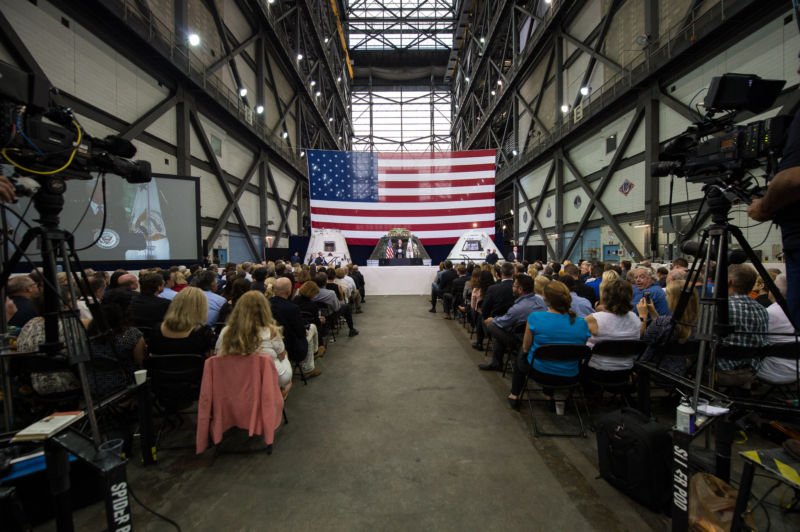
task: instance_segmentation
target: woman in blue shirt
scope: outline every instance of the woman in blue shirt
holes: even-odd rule
[[[512,381],[512,388],[508,400],[512,408],[518,409],[520,404],[519,396],[522,391],[526,375],[530,372],[537,382],[556,388],[560,385],[571,384],[579,370],[579,362],[558,362],[533,360],[533,354],[538,346],[549,344],[584,344],[590,335],[586,321],[577,317],[570,307],[571,297],[568,288],[560,281],[552,281],[545,288],[543,296],[550,310],[546,312],[533,312],[528,317],[528,327],[525,333],[522,350],[515,366]]]

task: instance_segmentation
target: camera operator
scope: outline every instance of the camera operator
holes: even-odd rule
[[[782,159],[776,174],[769,183],[766,193],[763,198],[753,200],[747,211],[751,218],[758,221],[774,220],[781,230],[788,285],[786,297],[792,320],[795,324],[800,324],[800,218],[797,214],[797,209],[800,204],[800,110],[797,111],[791,124]]]

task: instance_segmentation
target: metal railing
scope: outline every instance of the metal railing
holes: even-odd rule
[[[658,39],[665,43],[657,48],[647,47],[624,64],[622,70],[615,73],[598,89],[593,88],[591,94],[582,98],[582,118],[577,122],[573,120],[572,110],[548,133],[542,134],[531,140],[527,151],[498,171],[498,184],[512,175],[520,168],[525,166],[574,130],[580,127],[584,121],[605,109],[613,102],[629,92],[631,88],[649,76],[656,70],[675,57],[676,46],[682,42],[694,42],[695,35],[726,21],[725,0],[720,1],[698,17],[692,16],[688,24],[677,23]],[[502,159],[498,156],[498,165]]]
[[[264,121],[258,119],[255,110],[245,104],[239,94],[226,85],[217,74],[208,74],[206,66],[200,57],[175,37],[173,29],[162,22],[149,11],[143,14],[134,0],[114,0],[118,5],[124,21],[149,43],[165,52],[173,64],[183,71],[193,82],[204,89],[210,97],[232,115],[236,117],[255,133],[274,151],[303,175],[307,175],[307,165],[300,153],[304,152],[304,148],[291,148],[278,137],[273,136]]]

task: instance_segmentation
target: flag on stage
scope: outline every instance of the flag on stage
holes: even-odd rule
[[[392,259],[394,256],[394,254],[391,242],[390,241],[388,247],[387,245],[386,254],[386,258],[388,259]]]
[[[495,150],[447,152],[378,153],[308,150],[311,211],[310,216],[312,229],[340,229],[349,243],[355,245],[373,245],[392,228],[406,227],[426,245],[454,244],[465,231],[478,230],[493,234],[495,218]]]

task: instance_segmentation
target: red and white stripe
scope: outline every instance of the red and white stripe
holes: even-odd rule
[[[481,230],[493,235],[495,218],[495,150],[416,153],[378,153],[378,169],[379,203],[311,200],[311,229],[340,229],[351,245],[373,245],[390,230],[398,227],[407,228],[427,245],[452,244],[467,230]]]

